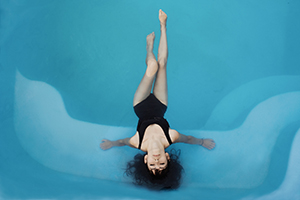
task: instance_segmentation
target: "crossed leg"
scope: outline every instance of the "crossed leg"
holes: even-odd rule
[[[167,44],[166,29],[166,24],[167,16],[161,9],[159,12],[159,17],[161,28],[161,34],[158,52],[158,63],[153,52],[153,47],[155,36],[153,32],[147,36],[147,55],[146,60],[147,68],[145,73],[135,93],[133,103],[133,107],[139,103],[145,99],[150,95],[152,88],[154,80],[155,80],[153,91],[154,94],[163,104],[168,105],[167,83],[166,70],[166,66],[168,54]]]
[[[153,45],[155,37],[154,33],[152,33],[147,36],[147,48],[146,46],[147,51],[146,62],[147,68],[145,73],[135,93],[133,102],[133,106],[134,106],[141,102],[149,96],[151,92],[154,79],[155,79],[158,68],[158,64],[155,57],[153,53]]]

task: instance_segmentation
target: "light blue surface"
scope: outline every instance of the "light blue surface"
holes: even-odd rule
[[[162,199],[242,199],[246,200],[283,199],[300,199],[299,187],[300,183],[300,148],[300,42],[299,1],[289,1],[133,1],[11,1],[5,0],[0,3],[1,8],[0,97],[0,199]],[[218,146],[211,152],[200,147],[178,144],[172,147],[182,150],[181,161],[185,171],[181,187],[177,191],[165,192],[155,192],[133,186],[130,179],[123,176],[125,164],[139,151],[128,147],[116,148],[106,151],[100,150],[99,144],[103,138],[117,139],[134,134],[137,119],[132,108],[133,94],[145,70],[145,37],[154,30],[156,34],[155,50],[158,46],[159,32],[158,11],[161,7],[168,15],[168,40],[169,46],[168,77],[170,102],[166,116],[172,128],[189,135],[213,138]]]

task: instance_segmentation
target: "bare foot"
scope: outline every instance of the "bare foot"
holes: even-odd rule
[[[155,36],[154,32],[150,33],[146,38],[147,44],[147,48],[146,46],[147,51],[151,51],[152,52],[153,51],[153,47]]]
[[[161,24],[162,25],[166,25],[167,17],[166,13],[164,13],[160,8],[159,13],[159,20]]]
[[[211,150],[215,147],[215,143],[214,140],[210,139],[203,139],[203,141],[202,146],[210,150]]]

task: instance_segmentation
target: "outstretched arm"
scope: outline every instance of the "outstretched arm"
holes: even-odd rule
[[[103,139],[101,145],[100,143],[100,148],[104,150],[106,150],[116,146],[123,146],[128,145],[126,146],[135,147],[131,145],[129,141],[132,138],[123,138],[125,139],[120,139],[115,141],[111,141],[106,139]]]
[[[215,142],[211,139],[204,139],[196,138],[192,136],[187,136],[183,134],[180,134],[179,132],[179,137],[173,142],[177,143],[181,142],[182,143],[193,144],[200,145],[210,150],[214,148],[215,146]]]

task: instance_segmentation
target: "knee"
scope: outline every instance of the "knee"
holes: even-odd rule
[[[166,67],[167,61],[167,59],[165,58],[160,58],[158,61],[159,68],[160,67]]]
[[[154,59],[151,59],[147,60],[147,64],[146,62],[147,66],[148,67],[152,67],[150,68],[155,67],[153,68],[157,67],[158,63],[157,63],[156,59],[152,58]]]
[[[151,76],[155,75],[158,69],[158,64],[156,60],[155,59],[151,59],[147,61],[147,69],[146,74],[149,76]]]

